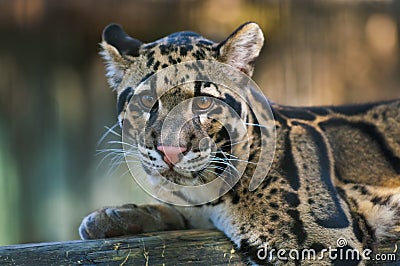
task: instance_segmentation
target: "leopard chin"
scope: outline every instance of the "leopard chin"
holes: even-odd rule
[[[170,168],[159,172],[160,175],[169,181],[178,185],[187,186],[197,186],[206,184],[212,181],[214,178],[205,175],[204,172],[205,169],[199,171],[195,171],[195,172],[185,170],[178,167],[170,167]]]

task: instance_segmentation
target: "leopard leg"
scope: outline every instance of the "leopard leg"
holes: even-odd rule
[[[342,186],[346,193],[347,197],[351,198],[355,203],[355,207],[357,212],[364,216],[368,224],[371,228],[378,243],[388,240],[400,238],[400,188],[393,188],[373,186],[358,184],[347,184]]]
[[[127,204],[117,207],[102,208],[90,214],[84,218],[79,228],[79,233],[82,239],[95,239],[137,234],[145,232],[158,231],[175,230],[186,229],[188,226],[185,218],[176,209],[171,206],[163,204],[148,204],[138,206],[134,204]]]

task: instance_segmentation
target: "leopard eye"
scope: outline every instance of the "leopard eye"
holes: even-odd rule
[[[196,97],[193,102],[193,108],[196,110],[200,111],[204,111],[210,108],[213,102],[212,98],[211,97],[203,96],[198,96],[200,97]]]
[[[154,96],[147,94],[145,94],[141,96],[140,101],[141,104],[143,108],[147,109],[151,109],[155,103],[155,101]]]

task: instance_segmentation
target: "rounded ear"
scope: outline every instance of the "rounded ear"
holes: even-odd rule
[[[102,38],[103,40],[101,44],[102,50],[100,53],[105,61],[106,65],[106,75],[108,79],[110,85],[113,89],[117,88],[123,77],[131,62],[130,57],[135,57],[139,55],[139,50],[142,43],[138,40],[131,37],[125,33],[120,25],[116,24],[109,24],[103,31]]]
[[[122,27],[118,24],[109,24],[103,31],[102,38],[103,36],[103,41],[110,45],[115,47],[121,55],[139,56],[139,49],[142,44],[142,42],[138,40],[131,37],[123,31]]]
[[[248,22],[243,24],[230,35],[227,39],[217,45],[218,60],[222,62],[230,65],[250,76],[253,74],[254,64],[259,55],[264,43],[264,38],[263,33],[259,25],[253,22]]]

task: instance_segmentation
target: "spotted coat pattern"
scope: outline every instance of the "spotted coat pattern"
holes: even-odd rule
[[[271,264],[306,265],[310,262],[306,260],[263,260],[257,257],[258,250],[267,244],[269,248],[302,250],[310,248],[320,252],[329,247],[336,247],[338,238],[346,238],[347,244],[341,250],[373,248],[375,244],[390,239],[398,238],[400,234],[400,99],[378,103],[348,106],[322,107],[289,107],[270,102],[275,121],[277,136],[275,154],[271,168],[262,184],[254,191],[249,191],[249,178],[254,170],[254,164],[248,164],[244,175],[232,190],[217,200],[201,206],[181,208],[165,205],[128,205],[98,210],[84,219],[80,228],[81,238],[90,239],[150,231],[191,228],[217,228],[225,233],[245,255],[249,263],[265,265]],[[195,33],[189,32],[175,33],[157,41],[145,44],[125,34],[118,25],[111,25],[103,32],[102,55],[107,65],[107,75],[110,85],[117,93],[117,107],[119,123],[133,129],[143,126],[140,121],[143,112],[140,104],[132,105],[131,116],[125,117],[128,101],[139,102],[144,92],[134,91],[142,83],[158,71],[171,65],[194,60],[214,60],[228,64],[250,76],[253,71],[254,63],[263,45],[263,34],[256,23],[245,23],[221,43],[215,43]],[[236,112],[238,119],[225,108],[207,110],[221,117],[231,116],[232,124],[245,120],[251,136],[249,162],[257,162],[260,154],[260,131],[254,114],[263,110],[263,106],[258,105],[252,110],[239,98],[246,96],[249,101],[257,102],[257,96],[248,88],[243,88],[243,95],[234,95],[213,83],[195,82],[174,88],[162,96],[148,113],[152,125],[146,136],[135,136],[141,156],[150,158],[142,164],[150,178],[154,171],[160,171],[166,167],[156,147],[160,139],[160,124],[166,119],[166,114],[180,102],[203,95],[223,101]],[[244,149],[244,145],[235,145],[227,139],[229,131],[216,121],[199,118],[190,122],[178,143],[192,148],[186,161],[181,162],[181,168],[190,167],[194,168],[200,139],[205,136],[211,137],[222,151],[226,145],[233,149]],[[165,173],[174,182],[191,185],[209,181],[219,174],[217,166],[211,173],[204,174],[202,179],[196,173],[188,175],[182,170]],[[341,265],[343,261],[326,258],[319,265]],[[361,259],[354,259],[351,265],[364,264]],[[187,109],[181,116],[189,115],[195,110]],[[174,132],[172,127],[168,133],[173,136]],[[195,73],[202,74],[201,67]]]

